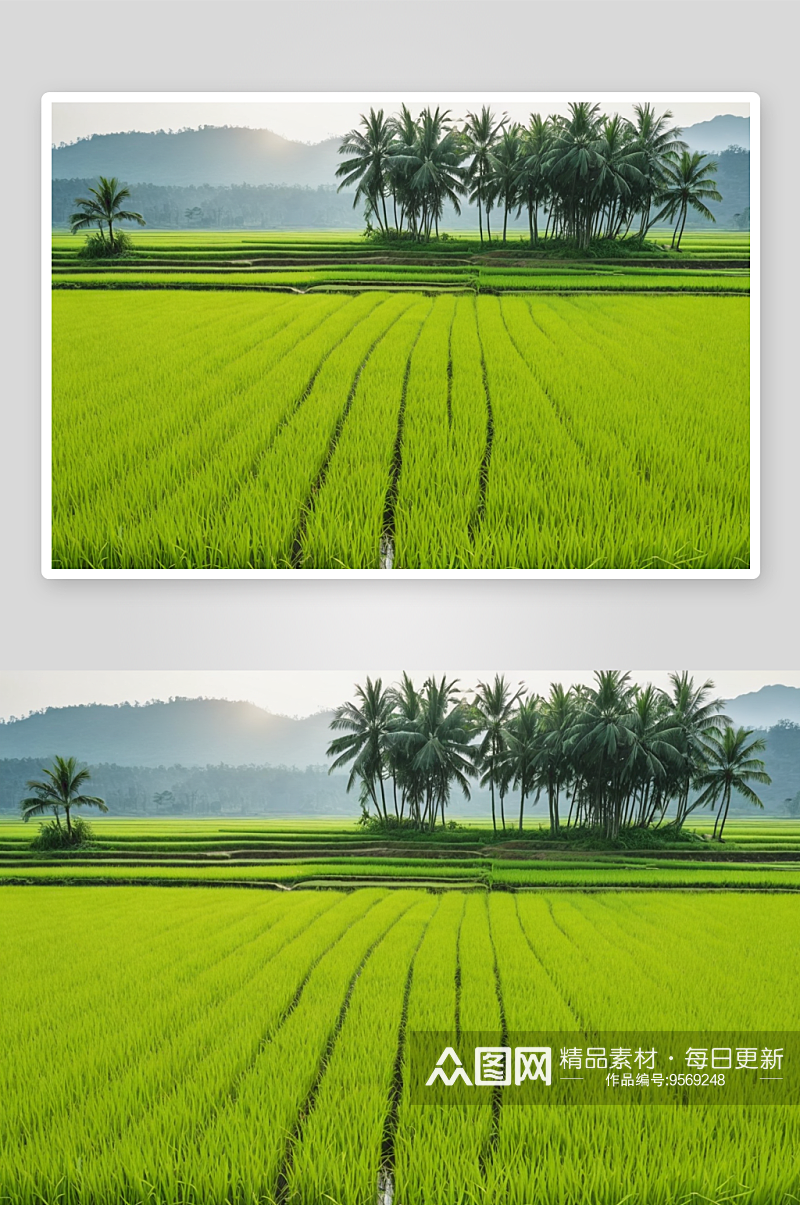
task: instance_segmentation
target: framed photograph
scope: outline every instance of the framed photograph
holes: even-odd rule
[[[754,93],[50,93],[42,99],[42,573],[47,577],[273,577],[754,578],[759,574],[759,101]]]

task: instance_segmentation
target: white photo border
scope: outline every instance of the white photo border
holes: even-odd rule
[[[41,495],[41,573],[45,579],[324,579],[328,578],[363,579],[623,579],[756,579],[760,573],[761,530],[760,512],[760,96],[753,92],[576,91],[562,92],[502,92],[477,90],[469,92],[362,92],[48,92],[42,96],[41,157],[41,420],[42,424]],[[57,103],[335,103],[474,103],[476,99],[491,105],[565,103],[582,100],[603,103],[747,103],[750,107],[750,539],[750,566],[745,569],[390,569],[82,569],[53,569],[52,562],[52,108]]]

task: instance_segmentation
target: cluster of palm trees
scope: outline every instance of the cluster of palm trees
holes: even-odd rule
[[[563,237],[585,248],[593,238],[618,238],[632,233],[641,240],[657,221],[675,222],[673,245],[679,247],[689,208],[711,221],[715,220],[705,201],[722,201],[712,177],[718,166],[706,156],[689,152],[668,110],[659,115],[649,103],[634,106],[635,120],[602,113],[598,104],[572,102],[568,116],[533,114],[526,128],[484,106],[479,113],[470,112],[460,126],[451,119],[449,110],[425,108],[416,119],[404,104],[398,115],[387,116],[381,108],[362,115],[360,126],[347,134],[338,150],[345,160],[336,171],[340,189],[356,187],[354,207],[364,201],[369,230],[374,219],[382,236],[406,234],[424,242],[437,235],[447,202],[460,214],[463,199],[477,206],[481,245],[486,236],[491,243],[491,215],[496,209],[502,216],[502,241],[506,241],[509,214],[527,212],[531,246],[539,242],[539,211],[548,214],[544,237]]]
[[[551,831],[556,835],[564,825],[596,829],[609,839],[617,839],[623,829],[668,823],[679,830],[695,808],[711,807],[715,813],[714,836],[721,839],[734,791],[759,808],[763,805],[750,784],[771,783],[762,760],[754,755],[764,750],[765,740],[731,724],[710,680],[698,685],[687,672],[670,674],[670,690],[636,684],[625,671],[597,671],[593,687],[552,685],[547,699],[514,687],[501,675],[469,692],[460,690],[457,680],[429,677],[419,689],[406,673],[398,685],[386,687],[379,678],[356,688],[356,699],[337,708],[330,728],[342,734],[330,742],[331,770],[349,765],[348,791],[358,783],[363,814],[386,824],[402,823],[432,831],[439,822],[446,825],[446,810],[454,788],[469,799],[471,779],[490,789],[493,830],[507,826],[507,804],[518,808],[518,828],[522,831],[526,803],[546,799]]]

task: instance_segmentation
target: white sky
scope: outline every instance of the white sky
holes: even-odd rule
[[[554,105],[531,93],[522,103],[494,102],[489,94],[476,94],[467,100],[438,93],[425,98],[418,94],[365,97],[357,101],[279,101],[150,102],[144,101],[58,102],[53,105],[52,143],[58,144],[96,133],[166,130],[205,125],[229,125],[268,129],[292,140],[314,143],[330,137],[339,137],[359,124],[360,115],[372,105],[395,113],[404,98],[415,114],[429,102],[451,109],[454,117],[459,119],[491,100],[493,109],[508,113],[511,120],[526,124],[532,112],[567,113],[567,102]],[[676,124],[685,127],[721,114],[749,116],[749,104],[737,102],[685,102],[662,99],[657,102],[659,111],[670,108]],[[624,116],[633,116],[632,102],[602,101],[600,106],[607,112],[617,111]],[[586,99],[597,99],[587,94]]]
[[[251,701],[276,714],[299,716],[334,707],[352,696],[354,683],[363,682],[367,674],[395,683],[401,676],[401,670],[373,668],[365,670],[329,671],[95,671],[52,671],[0,672],[0,717],[22,716],[37,709],[87,703],[143,702],[175,696],[224,698]],[[691,670],[697,681],[714,680],[719,696],[729,699],[774,683],[800,687],[800,670],[789,671],[723,670]],[[592,683],[594,672],[570,670],[520,670],[503,668],[510,682],[523,681],[529,689],[545,695],[552,681]],[[472,688],[478,681],[492,679],[495,670],[436,668],[436,673],[458,678],[465,688]],[[668,671],[633,671],[634,680],[668,686]],[[421,683],[431,670],[408,670],[416,682]]]

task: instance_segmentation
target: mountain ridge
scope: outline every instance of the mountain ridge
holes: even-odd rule
[[[132,766],[283,765],[299,768],[326,765],[325,750],[333,735],[329,726],[334,711],[324,710],[301,718],[275,714],[251,702],[240,700],[177,697],[167,701],[154,700],[143,704],[88,704],[49,708],[0,723],[0,759],[38,757],[72,753],[91,764],[109,763]],[[726,701],[726,711],[736,725],[765,729],[785,720],[800,724],[800,688],[774,683]]]
[[[231,126],[204,126],[197,129],[149,132],[135,131],[93,135],[73,143],[52,147],[52,175],[54,180],[88,178],[114,175],[130,185],[139,184],[185,186],[288,185],[336,188],[335,171],[342,161],[338,153],[340,137],[329,138],[316,143],[304,143],[284,138],[270,130]],[[719,153],[732,143],[749,148],[749,118],[718,114],[713,119],[684,128],[682,136],[692,149]]]

